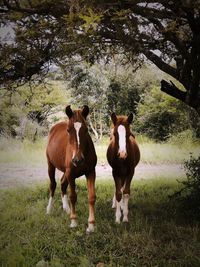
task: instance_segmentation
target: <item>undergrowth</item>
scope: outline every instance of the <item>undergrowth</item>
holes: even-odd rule
[[[184,162],[184,168],[186,173],[186,177],[187,178],[182,181],[180,181],[181,186],[180,190],[179,190],[172,195],[171,200],[175,202],[174,205],[177,205],[183,214],[191,219],[195,219],[200,221],[200,157],[199,155],[196,159],[193,155],[190,155],[190,159]]]

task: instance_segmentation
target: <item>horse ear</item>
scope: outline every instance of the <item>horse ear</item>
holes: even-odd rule
[[[73,112],[71,108],[70,105],[68,105],[65,110],[66,114],[69,118],[70,120],[71,116],[72,118]]]
[[[82,109],[82,113],[81,111],[83,117],[86,119],[86,118],[89,113],[89,107],[86,105],[84,105]]]
[[[116,114],[114,112],[111,114],[111,118],[114,125],[116,124],[117,118]]]
[[[128,116],[127,120],[130,125],[133,120],[133,113],[130,113]]]

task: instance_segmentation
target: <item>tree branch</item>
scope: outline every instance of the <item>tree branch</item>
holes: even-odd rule
[[[175,98],[180,100],[185,103],[186,103],[186,96],[187,96],[186,92],[184,92],[178,89],[172,81],[171,82],[170,80],[171,84],[164,80],[162,80],[161,83],[161,91],[162,91],[173,97],[175,97]]]
[[[148,59],[151,61],[160,69],[173,77],[178,80],[178,78],[177,74],[176,69],[166,63],[158,56],[154,53],[149,50],[143,50],[145,51],[141,51],[147,58]]]

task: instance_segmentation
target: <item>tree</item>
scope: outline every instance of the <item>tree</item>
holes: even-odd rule
[[[105,125],[106,109],[106,95],[105,93],[108,86],[108,81],[104,75],[103,75],[98,67],[94,65],[92,67],[82,63],[83,64],[75,65],[71,70],[70,77],[71,83],[71,90],[72,99],[71,103],[79,107],[85,104],[89,105],[90,109],[89,123],[90,127],[94,134],[97,139],[101,139],[106,130],[102,125]]]
[[[12,0],[0,0],[1,6],[0,11],[2,15],[1,23],[6,23],[12,26],[15,33],[15,41],[11,44],[1,43],[2,56],[0,69],[1,73],[1,82],[28,79],[35,73],[41,72],[47,63],[63,64],[71,57],[79,55],[91,62],[102,57],[118,54],[123,54],[126,61],[137,65],[146,58],[155,64],[158,68],[167,73],[177,80],[181,85],[163,80],[161,82],[161,90],[192,107],[200,114],[200,5],[199,0],[174,0],[170,1],[164,0],[153,0],[117,1],[113,0],[99,1],[84,1],[78,0],[74,1],[52,0],[41,1],[33,0],[16,1]]]
[[[44,84],[30,84],[29,86],[25,85],[18,88],[18,90],[13,91],[5,90],[1,90],[0,95],[0,133],[5,135],[12,136],[17,136],[22,140],[26,137],[34,140],[36,137],[36,135],[42,135],[47,133],[49,121],[49,115],[56,113],[55,108],[58,107],[57,111],[61,109],[60,105],[66,104],[65,98],[67,97],[66,90],[59,87],[63,87],[61,82],[55,84],[53,81],[49,81]]]

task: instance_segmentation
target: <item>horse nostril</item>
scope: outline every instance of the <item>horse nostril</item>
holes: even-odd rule
[[[75,157],[75,158],[72,159],[72,163],[76,168],[79,164],[80,165],[84,162],[84,158],[82,156],[80,159]]]
[[[72,164],[76,167],[77,165],[77,161],[74,157],[72,160]]]
[[[118,157],[121,159],[126,159],[127,155],[128,154],[124,151],[120,151],[122,152],[118,152]]]

